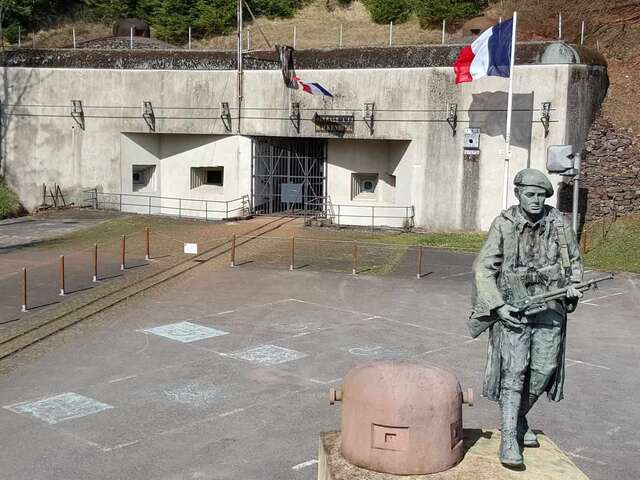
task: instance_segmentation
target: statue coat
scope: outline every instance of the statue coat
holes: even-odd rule
[[[504,289],[501,285],[502,276],[507,272],[513,272],[517,269],[519,251],[521,247],[520,238],[527,222],[517,206],[512,206],[496,218],[491,226],[484,244],[474,263],[473,274],[472,312],[468,324],[471,335],[475,338],[488,329],[489,336],[487,362],[482,395],[494,401],[499,401],[501,384],[501,348],[498,335],[494,335],[493,324],[500,320],[494,310],[506,303],[504,296]],[[582,281],[583,266],[579,248],[574,232],[557,209],[545,205],[545,215],[540,222],[544,222],[543,239],[544,244],[543,257],[539,259],[539,264],[545,265],[554,272],[542,288],[548,290],[562,287]],[[566,313],[574,311],[577,302],[557,302],[549,307],[562,316],[562,345],[557,371],[546,389],[549,400],[558,401],[563,398],[563,385],[565,374],[564,362],[566,341]]]

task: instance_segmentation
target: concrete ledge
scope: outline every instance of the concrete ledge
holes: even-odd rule
[[[430,475],[400,476],[369,471],[350,464],[340,455],[341,432],[324,432],[320,434],[318,474],[318,480],[509,480],[513,479],[524,480],[588,480],[587,476],[546,436],[542,434],[538,435],[541,447],[524,449],[526,469],[521,471],[510,470],[500,465],[497,455],[501,435],[497,430],[464,429],[465,456],[458,465],[447,471]]]

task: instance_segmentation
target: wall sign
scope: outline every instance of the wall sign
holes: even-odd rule
[[[324,132],[344,134],[345,133],[353,133],[354,129],[354,115],[330,115],[318,114],[317,111],[314,115],[312,120],[316,127],[316,132]]]

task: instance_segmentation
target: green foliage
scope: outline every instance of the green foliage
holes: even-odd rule
[[[194,24],[197,20],[196,9],[196,0],[159,0],[161,1],[151,0],[157,5],[149,19],[151,24],[155,31],[157,37],[166,41],[180,43],[184,43],[188,30],[189,26]]]
[[[300,8],[303,4],[303,0],[251,0],[250,5],[252,11],[256,16],[263,15],[270,18],[281,17],[289,18],[293,16],[299,7]]]
[[[415,0],[415,12],[420,21],[421,28],[425,28],[442,22],[442,20],[455,21],[479,14],[486,5],[486,1],[472,0]]]
[[[236,21],[236,4],[227,0],[198,0],[196,4],[196,18],[193,25],[195,33],[199,35],[222,34],[228,33],[235,25]]]
[[[8,218],[16,216],[20,213],[22,209],[17,196],[14,192],[7,187],[3,179],[0,176],[0,219]]]
[[[135,16],[139,1],[135,0],[85,0],[85,4],[91,16],[100,22],[111,23],[119,19],[127,18]]]
[[[412,0],[362,0],[368,10],[374,22],[382,24],[387,24],[392,21],[395,23],[401,23],[407,20],[411,14],[414,6]]]

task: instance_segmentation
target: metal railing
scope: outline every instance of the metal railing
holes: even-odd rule
[[[373,230],[377,227],[394,227],[408,230],[414,227],[415,211],[414,206],[381,205],[337,204],[332,203],[330,197],[318,197],[315,201],[305,204],[304,216],[307,222],[312,219],[325,218],[336,225],[365,226],[369,227]]]
[[[100,192],[95,189],[84,190],[83,204],[95,209],[112,210],[131,213],[165,215],[181,218],[193,218],[207,220],[213,220],[239,218],[249,215],[252,209],[249,196],[245,195],[231,200],[190,199],[177,197],[168,197],[130,193],[120,193]]]

